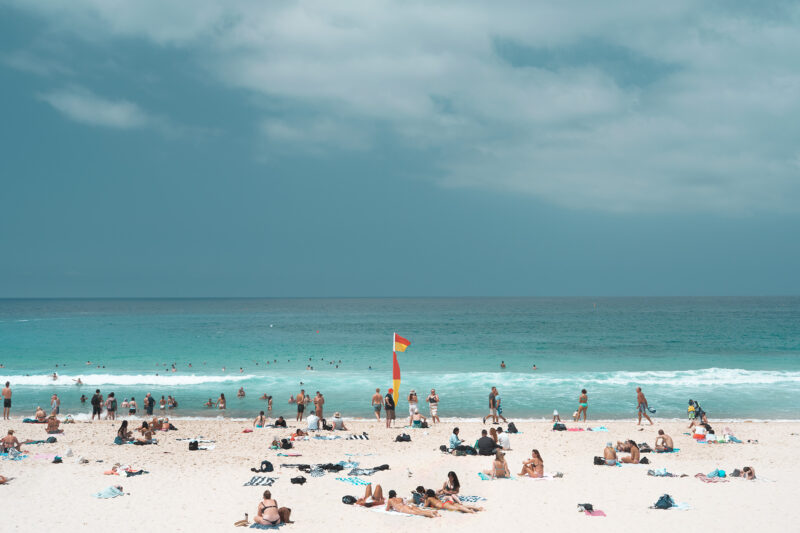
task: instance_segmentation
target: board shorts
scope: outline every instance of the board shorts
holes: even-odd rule
[[[102,413],[102,407],[98,406],[93,406],[92,411],[92,415],[101,415]]]
[[[299,413],[303,413],[304,411],[305,405],[303,404],[297,404],[297,412]]]
[[[415,414],[415,410],[418,409],[418,408],[417,404],[409,404],[409,415],[412,416]]]
[[[395,411],[396,410],[387,408],[386,410],[385,408],[385,415],[387,420],[394,420],[395,418]]]
[[[436,403],[431,403],[430,406],[430,412],[431,416],[437,416],[438,410],[438,402]]]
[[[497,409],[495,407],[491,407],[490,410],[490,415],[492,415],[493,416],[497,414]]]
[[[642,414],[646,414],[647,412],[646,406],[644,403],[640,403],[638,406],[638,412]]]
[[[379,404],[375,404],[377,405],[373,405],[374,412],[379,413],[380,413],[381,409],[381,405]]]
[[[4,398],[4,400],[3,404],[4,408],[10,408],[11,406],[11,399],[9,398]]]
[[[130,410],[129,408],[129,414],[133,415],[134,414],[136,413],[136,409],[135,408],[131,408]]]

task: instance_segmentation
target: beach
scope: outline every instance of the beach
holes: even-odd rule
[[[457,425],[465,442],[471,445],[489,425],[473,420],[446,420],[428,429],[387,428],[373,420],[347,420],[348,431],[319,433],[325,435],[368,434],[369,440],[297,440],[291,450],[270,450],[273,437],[288,437],[296,423],[289,419],[289,429],[265,428],[242,433],[253,425],[251,420],[173,418],[177,431],[156,431],[157,446],[113,445],[120,420],[65,423],[56,443],[22,446],[28,457],[18,461],[0,460],[0,475],[15,478],[0,489],[3,531],[73,531],[77,529],[143,531],[204,531],[235,530],[234,523],[249,512],[251,523],[263,491],[268,488],[280,506],[291,507],[293,523],[281,528],[288,531],[351,530],[385,531],[412,528],[417,531],[488,530],[518,531],[540,529],[608,531],[635,528],[684,531],[689,529],[793,531],[800,517],[795,497],[800,471],[796,458],[800,437],[800,421],[711,422],[715,428],[729,427],[743,443],[700,444],[687,435],[686,421],[668,420],[638,427],[633,419],[566,423],[569,428],[607,427],[608,431],[552,431],[552,422],[516,420],[520,433],[510,435],[512,449],[506,455],[513,475],[535,447],[543,455],[545,473],[564,473],[562,478],[539,480],[521,478],[482,481],[477,473],[490,467],[489,457],[448,455],[439,450]],[[332,463],[357,461],[362,469],[388,464],[391,469],[359,477],[407,498],[417,485],[439,490],[452,469],[461,481],[461,494],[486,498],[477,504],[486,510],[473,515],[441,510],[439,518],[412,517],[342,504],[343,495],[362,496],[365,488],[336,480],[347,475],[349,469],[316,477],[279,465]],[[653,445],[658,428],[672,436],[679,453],[667,454],[646,453],[651,465],[594,466],[592,457],[601,455],[606,442],[629,439]],[[729,478],[730,482],[704,483],[693,476],[720,468],[728,472],[749,465],[757,471],[757,481]],[[12,427],[20,440],[47,438],[43,426],[23,423],[16,417],[0,423],[0,435]],[[661,494],[670,494],[676,502],[689,504],[689,510],[650,510]],[[117,462],[149,473],[133,477],[103,475]],[[201,436],[213,441],[214,449],[189,451],[186,439]],[[92,494],[119,483],[126,495],[111,499],[96,499]],[[595,518],[576,511],[580,503],[590,503],[607,515]],[[271,487],[245,486],[255,476],[276,477]],[[662,468],[686,478],[648,477],[647,470]],[[266,459],[276,467],[274,473],[252,473]],[[292,484],[289,479],[302,474],[308,481],[302,485]],[[411,442],[394,442],[401,432],[411,435]],[[50,454],[61,454],[64,463],[52,464]],[[302,457],[280,457],[278,453],[298,453]]]

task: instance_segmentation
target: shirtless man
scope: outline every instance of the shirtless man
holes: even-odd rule
[[[13,448],[20,452],[20,443],[14,435],[14,431],[9,428],[7,436],[0,440],[0,447],[6,450]]]
[[[654,448],[656,452],[673,452],[673,441],[671,437],[665,434],[663,429],[659,429]]]
[[[606,465],[611,466],[616,466],[617,460],[617,455],[615,450],[611,442],[607,442],[606,446],[603,453],[604,458],[606,462]]]
[[[237,393],[237,397],[240,398],[244,398],[245,396],[245,392],[242,386],[240,388]]]
[[[3,398],[3,420],[10,420],[10,412],[11,404],[12,392],[10,388],[10,383],[11,382],[7,381],[1,393]]]
[[[653,423],[647,413],[648,409],[648,404],[646,399],[641,389],[641,387],[637,387],[636,390],[637,394],[638,416],[638,421],[637,425],[641,425],[642,415],[653,425]]]
[[[303,414],[305,407],[305,401],[306,397],[304,389],[301,389],[300,393],[296,394],[295,402],[297,405],[297,410],[296,421],[302,421]]]
[[[492,387],[491,391],[489,395],[489,406],[490,414],[483,418],[483,423],[485,423],[486,419],[490,417],[492,418],[492,423],[496,425],[499,423],[496,408],[496,401],[497,391],[496,387]]]
[[[380,388],[376,388],[375,394],[372,397],[371,403],[376,419],[376,420],[380,421],[380,415],[383,402],[382,396],[380,393]]]
[[[388,495],[389,495],[385,509],[387,511],[394,511],[402,513],[427,517],[431,518],[439,516],[438,512],[420,508],[406,504],[402,498],[398,497],[394,490],[390,490]]]
[[[323,408],[325,401],[323,396],[318,390],[313,401],[315,410],[315,415],[321,419],[323,418]]]
[[[630,455],[627,457],[620,458],[620,462],[630,464],[638,464],[640,459],[640,454],[639,449],[636,443],[632,440],[628,441],[630,445]]]

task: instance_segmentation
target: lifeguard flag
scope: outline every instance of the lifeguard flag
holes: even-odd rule
[[[400,336],[395,333],[394,336],[394,351],[399,352],[404,352],[410,344],[410,341]]]

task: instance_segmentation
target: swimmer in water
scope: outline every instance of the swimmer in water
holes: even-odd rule
[[[81,378],[78,378],[72,381],[75,381],[77,386],[83,385]]]
[[[54,381],[58,379],[58,376],[56,372],[54,372],[52,376],[52,378]]]

